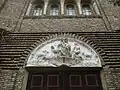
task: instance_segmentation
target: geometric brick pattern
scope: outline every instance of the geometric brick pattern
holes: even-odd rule
[[[116,32],[97,32],[92,32],[86,33],[88,32],[82,32],[62,33],[62,34],[58,32],[54,33],[10,33],[4,36],[4,40],[1,41],[5,41],[0,44],[0,68],[3,69],[18,69],[24,65],[24,63],[28,56],[31,52],[33,50],[41,43],[47,41],[45,40],[49,40],[51,38],[58,37],[63,35],[64,36],[78,38],[86,43],[88,43],[100,56],[102,61],[102,65],[104,66],[108,65],[107,66],[116,68],[120,68],[120,33]]]

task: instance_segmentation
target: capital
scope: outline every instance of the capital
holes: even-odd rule
[[[49,0],[44,0],[44,3],[47,4],[48,4]]]
[[[76,2],[77,4],[81,2],[81,0],[76,0]]]
[[[60,3],[64,3],[66,1],[64,0],[60,0]]]

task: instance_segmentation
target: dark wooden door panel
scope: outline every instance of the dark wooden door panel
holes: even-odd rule
[[[39,73],[30,73],[27,87],[27,90],[102,90],[102,88],[99,72],[80,72],[76,71],[78,72],[64,71],[59,71],[61,72],[47,73],[49,72]]]

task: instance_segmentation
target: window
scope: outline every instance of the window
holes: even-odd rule
[[[59,15],[59,9],[58,5],[51,5],[50,14],[50,15],[55,16]]]
[[[87,15],[87,16],[92,14],[91,10],[90,5],[83,5],[82,7],[83,11],[83,15]]]
[[[43,16],[47,14],[51,16],[60,16],[58,15],[63,14],[59,17],[64,17],[64,14],[71,17],[71,16],[75,17],[74,16],[78,17],[77,16],[79,17],[80,14],[80,17],[82,13],[84,16],[88,16],[93,15],[93,16],[98,15],[100,16],[100,12],[98,6],[96,2],[91,0],[81,0],[81,2],[79,2],[75,0],[64,0],[66,1],[62,4],[61,5],[59,0],[53,1],[55,0],[51,0],[48,2],[47,3],[43,2],[45,0],[34,0],[36,1],[32,0],[34,1],[30,3],[26,12],[26,15],[29,16],[29,15],[34,16],[40,16],[44,15]],[[38,17],[33,17],[36,18]]]
[[[67,5],[66,8],[66,14],[69,16],[75,16],[75,9],[74,5],[70,4],[71,5]]]
[[[43,11],[42,12],[42,8],[41,5],[37,5],[34,7],[33,14],[35,16],[41,16]]]

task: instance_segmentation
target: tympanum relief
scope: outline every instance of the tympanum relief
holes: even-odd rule
[[[61,38],[59,39],[54,39],[46,42],[37,47],[32,53],[29,57],[27,63],[27,67],[31,66],[44,67],[50,66],[53,67],[57,67],[62,65],[66,65],[70,67],[101,67],[101,63],[99,57],[95,51],[89,46],[85,43],[81,41],[76,40],[71,38]]]

